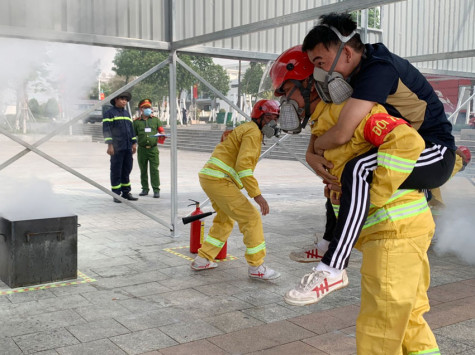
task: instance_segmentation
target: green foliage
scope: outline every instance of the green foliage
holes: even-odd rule
[[[117,53],[113,61],[114,65],[113,69],[123,80],[122,85],[126,84],[168,58],[168,53],[164,52],[147,50],[127,49],[121,49]],[[169,80],[169,71],[167,65],[132,88],[131,92],[133,96],[131,106],[136,107],[139,101],[144,98],[150,98],[154,104],[162,100],[163,96],[168,96]],[[222,67],[213,63],[211,58],[201,56],[179,55],[179,58],[199,74],[213,86],[220,91],[226,94],[229,89],[229,78]],[[177,64],[176,82],[177,90],[177,96],[183,90],[189,91],[193,84],[199,82],[196,78],[179,64]],[[200,95],[209,93],[209,89],[200,83],[199,90]],[[111,85],[112,92],[119,88]]]
[[[34,98],[33,98],[28,101],[28,106],[32,113],[35,117],[40,115],[41,111],[40,105],[39,105],[38,101]]]
[[[44,105],[43,111],[44,109],[44,115],[50,118],[52,118],[57,117],[57,116],[59,112],[59,107],[58,103],[55,98],[50,98]]]
[[[251,62],[249,67],[246,71],[243,79],[241,83],[241,89],[242,93],[251,95],[253,97],[257,97],[259,92],[259,88],[260,82],[264,72],[262,64],[255,62]]]

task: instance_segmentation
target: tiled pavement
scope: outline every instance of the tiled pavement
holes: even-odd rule
[[[267,263],[282,273],[282,277],[272,282],[261,282],[248,279],[243,246],[237,226],[229,239],[228,253],[238,259],[219,263],[218,269],[196,273],[189,268],[188,227],[179,224],[177,238],[171,238],[166,228],[123,204],[114,204],[109,196],[30,152],[18,161],[0,171],[1,211],[17,204],[26,208],[47,208],[50,198],[35,188],[38,178],[50,182],[55,193],[79,219],[79,269],[91,282],[12,294],[8,286],[0,282],[0,354],[209,354],[352,354],[356,353],[354,331],[359,305],[359,280],[360,254],[354,250],[348,270],[351,285],[330,295],[317,304],[305,307],[293,307],[282,301],[284,292],[297,283],[311,265],[295,263],[288,258],[288,253],[312,241],[312,234],[323,232],[324,212],[321,184],[304,166],[292,161],[264,160],[259,163],[256,173],[263,193],[271,206],[271,213],[263,218],[268,250]],[[430,253],[432,284],[429,294],[432,308],[427,316],[444,354],[475,354],[475,221],[475,186],[462,177],[454,177],[444,189],[447,207],[438,219],[437,241]],[[44,144],[42,150],[108,188],[108,161],[103,144],[57,141]],[[202,201],[206,198],[195,176],[209,154],[178,151],[178,201],[179,217],[192,211],[187,198]],[[166,221],[170,221],[170,152],[164,148],[161,152],[161,198],[142,197],[136,203]],[[0,164],[22,149],[16,144],[1,140]],[[139,192],[139,171],[136,165],[132,174],[133,192]],[[439,252],[451,248],[450,254]],[[211,206],[207,205],[201,209],[209,211]]]

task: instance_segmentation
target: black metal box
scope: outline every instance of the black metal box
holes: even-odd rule
[[[77,216],[66,216],[64,217],[25,220],[9,220],[0,216],[0,279],[12,288],[46,283],[77,278]]]

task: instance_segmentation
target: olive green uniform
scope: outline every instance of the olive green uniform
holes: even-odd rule
[[[150,182],[154,192],[160,192],[159,165],[159,151],[157,145],[157,137],[149,137],[154,135],[158,132],[163,132],[162,126],[158,118],[154,116],[149,117],[140,117],[134,120],[133,126],[138,139],[138,162],[141,173],[141,180],[142,190],[147,192],[149,191],[148,174],[148,163],[150,166]],[[150,132],[146,132],[147,128],[150,128]]]

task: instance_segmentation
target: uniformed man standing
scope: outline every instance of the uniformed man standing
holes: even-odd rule
[[[159,198],[160,196],[159,161],[159,151],[157,147],[157,141],[162,144],[165,138],[166,137],[161,137],[157,138],[152,136],[158,133],[164,133],[164,130],[158,118],[152,115],[152,103],[150,99],[143,99],[139,103],[140,116],[135,119],[133,123],[133,126],[138,138],[138,162],[141,173],[141,180],[142,190],[140,196],[147,196],[149,191],[148,172],[148,166],[150,166],[150,182],[154,193],[153,198]]]
[[[110,174],[111,184],[111,190],[118,195],[122,195],[122,197],[133,202],[138,199],[131,194],[131,185],[129,177],[133,166],[133,155],[136,151],[137,138],[134,132],[130,113],[124,108],[131,99],[131,94],[128,92],[124,92],[110,101],[113,107],[104,114],[103,123],[103,134],[106,145],[108,143],[107,154],[111,156]],[[121,203],[119,199],[114,198],[114,202]]]

